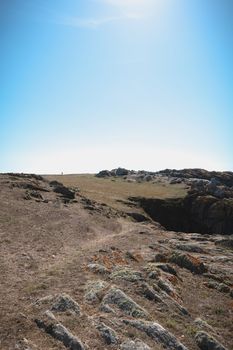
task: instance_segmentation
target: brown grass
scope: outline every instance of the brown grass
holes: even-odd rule
[[[125,205],[122,201],[127,201],[130,196],[152,198],[172,198],[183,197],[187,192],[187,190],[183,184],[177,184],[171,185],[167,183],[160,183],[144,182],[140,183],[128,182],[126,180],[119,178],[104,179],[95,177],[94,175],[87,174],[85,175],[53,175],[45,176],[49,181],[56,180],[69,187],[79,188],[81,194],[91,199],[101,203],[104,203],[116,209],[124,209]]]

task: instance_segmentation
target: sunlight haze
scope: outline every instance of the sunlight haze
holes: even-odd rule
[[[2,172],[65,173],[77,173],[96,172],[103,168],[110,169],[120,166],[132,169],[159,170],[163,168],[176,168],[195,167],[213,170],[233,170],[233,143],[232,138],[233,116],[233,41],[232,2],[227,0],[123,0],[40,0],[36,1],[22,0],[4,1],[0,3],[1,66],[0,115],[1,120],[0,139],[1,158],[0,165]]]

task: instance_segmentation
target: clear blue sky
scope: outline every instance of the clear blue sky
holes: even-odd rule
[[[119,166],[135,169],[157,170],[167,168],[199,167],[220,170],[233,170],[233,0],[29,0],[0,0],[0,40],[1,44],[0,87],[0,172],[12,171],[44,173],[66,173],[95,172],[104,168],[113,168]]]

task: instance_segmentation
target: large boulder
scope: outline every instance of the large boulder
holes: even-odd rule
[[[121,167],[117,168],[115,172],[116,176],[127,176],[130,172],[130,171],[124,168],[119,168]]]
[[[95,175],[96,177],[100,178],[104,178],[112,176],[112,173],[110,171],[106,170],[103,170],[101,171]]]

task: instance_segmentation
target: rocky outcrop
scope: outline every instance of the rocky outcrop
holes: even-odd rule
[[[180,170],[172,169],[167,169],[159,171],[158,174],[165,176],[168,176],[173,178],[192,179],[199,179],[211,181],[211,179],[214,179],[220,183],[227,186],[233,186],[233,172],[228,171],[222,172],[212,171],[208,171],[204,169],[194,168],[190,168],[192,169],[184,169]]]
[[[157,343],[162,345],[165,349],[174,350],[187,350],[187,348],[174,337],[176,336],[173,335],[165,329],[159,324],[154,322],[139,321],[129,320],[122,321],[126,324],[136,328],[137,329],[145,333]]]
[[[196,334],[195,339],[197,344],[201,350],[227,350],[223,345],[219,343],[216,339],[207,333],[203,331],[201,331]]]
[[[77,302],[73,300],[70,296],[64,293],[60,295],[59,295],[55,298],[52,306],[51,309],[54,312],[64,312],[68,311],[75,314],[80,315],[80,308]]]
[[[96,263],[91,263],[93,264],[88,264],[87,268],[91,271],[98,274],[106,274],[110,273],[109,269],[108,269],[103,265]]]
[[[131,340],[126,341],[123,343],[121,345],[120,349],[123,350],[151,350],[151,349],[148,345],[141,341],[137,339],[135,341]]]
[[[143,279],[141,272],[135,271],[128,267],[117,267],[119,268],[115,268],[113,272],[111,273],[110,278],[114,280],[122,279],[130,282],[134,282],[139,281]]]
[[[107,170],[103,170],[96,174],[96,177],[103,178],[114,176],[120,177],[127,176],[130,172],[130,171],[124,168],[118,167],[120,168],[109,170],[111,171]]]
[[[71,350],[85,350],[83,343],[77,337],[70,333],[66,327],[65,327],[60,323],[59,323],[51,312],[47,312],[41,319],[35,319],[35,322],[39,328],[43,329],[43,330],[54,338],[60,341],[64,344],[64,346],[70,349]]]
[[[202,274],[206,272],[207,272],[207,268],[204,264],[204,263],[200,261],[200,259],[193,256],[189,254],[181,254],[177,252],[174,252],[171,256],[169,260],[170,262],[174,263],[183,268],[185,268],[194,273],[198,274]]]
[[[163,200],[156,198],[129,198],[133,203],[137,202],[154,221],[158,222],[167,229],[182,232],[191,232],[223,234],[231,234],[233,231],[233,172],[210,172],[203,169],[192,169],[174,170],[168,169],[157,172],[139,171],[136,172],[122,168],[118,168],[110,171],[102,171],[95,176],[100,177],[105,177],[118,176],[128,181],[145,182],[150,181],[156,183],[162,182],[171,184],[183,183],[188,186],[189,190],[188,194],[184,198],[168,199]],[[129,213],[136,221],[146,221],[148,218],[140,213],[136,213],[134,217],[134,213]]]
[[[148,283],[144,282],[139,285],[137,289],[137,293],[143,296],[147,299],[151,301],[157,302],[159,303],[163,303],[163,301],[161,297]]]
[[[101,298],[101,293],[108,287],[108,283],[104,281],[100,280],[95,280],[97,281],[92,281],[88,282],[85,289],[85,293],[84,297],[85,301],[91,304],[98,303],[96,302],[100,302]]]
[[[51,183],[50,181],[50,186],[53,187],[53,191],[56,193],[60,194],[65,198],[70,199],[74,199],[75,197],[75,192],[71,190],[62,184],[56,181],[52,181]]]
[[[226,172],[209,171],[202,169],[195,168],[178,170],[174,169],[167,169],[156,172],[142,170],[138,171],[130,170],[123,168],[116,168],[118,169],[107,170],[103,170],[96,174],[97,177],[108,177],[115,176],[124,177],[128,180],[143,181],[147,182],[150,181],[156,181],[165,178],[172,184],[176,184],[185,183],[190,185],[193,184],[204,184],[208,185],[211,184],[220,185],[229,187],[233,187],[233,172],[225,171]]]
[[[114,305],[115,306],[126,314],[133,317],[138,318],[144,318],[148,317],[148,313],[132,299],[122,291],[118,288],[112,287],[108,292],[103,299],[102,304],[105,305],[110,306]]]
[[[233,198],[225,198],[221,199],[208,195],[189,194],[184,198],[161,200],[163,199],[147,198],[130,198],[130,199],[139,203],[144,210],[153,220],[158,222],[166,228],[166,229],[181,232],[193,232],[214,234],[232,234],[233,230]]]
[[[111,328],[104,324],[104,323],[101,322],[96,325],[97,330],[99,331],[101,336],[104,340],[107,345],[118,344],[119,342],[118,336],[117,335],[115,331]]]
[[[103,170],[96,174],[96,177],[101,178],[105,178],[109,177],[114,176],[114,173],[110,172],[112,171],[105,170]]]

